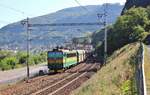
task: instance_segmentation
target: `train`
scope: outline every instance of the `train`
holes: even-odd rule
[[[57,49],[53,49],[55,50],[49,51],[47,52],[47,56],[48,68],[50,72],[61,72],[68,68],[69,68],[78,64],[85,61],[86,59],[86,54],[85,50],[73,50]]]

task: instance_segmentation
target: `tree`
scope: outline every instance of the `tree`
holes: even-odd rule
[[[120,16],[114,25],[113,33],[114,34],[110,35],[111,40],[116,41],[113,43],[118,43],[117,47],[121,47],[126,44],[133,42],[140,41],[138,40],[143,40],[145,38],[144,33],[146,32],[146,28],[149,23],[148,14],[146,9],[144,8],[138,7],[140,8],[131,8],[130,10],[126,11],[126,13],[122,16]]]
[[[109,54],[113,53],[116,49],[120,48],[127,44],[139,41],[143,41],[150,32],[150,7],[146,8],[137,7],[139,8],[132,7],[134,8],[130,8],[132,9],[126,11],[123,16],[118,17],[117,21],[111,26],[111,29],[108,29],[108,54]],[[101,53],[103,52],[104,44],[103,42],[102,45],[96,49],[99,53]],[[94,39],[97,37],[93,38]],[[102,53],[101,55],[103,55]]]
[[[136,41],[142,41],[145,37],[144,32],[145,34],[145,31],[143,27],[139,25],[134,27],[133,26],[133,31],[137,31],[135,32],[133,32],[129,37],[131,40]]]

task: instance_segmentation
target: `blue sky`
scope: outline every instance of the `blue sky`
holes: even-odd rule
[[[74,1],[76,0],[1,0],[0,3],[0,14],[1,12],[0,19],[0,27],[1,27],[10,23],[18,21],[27,17],[27,16],[29,17],[33,17],[42,15],[57,11],[58,10],[69,7],[80,6]],[[123,3],[127,0],[77,0],[81,3],[79,4],[86,5],[97,5],[102,4],[106,2],[113,3],[118,3],[125,4]]]

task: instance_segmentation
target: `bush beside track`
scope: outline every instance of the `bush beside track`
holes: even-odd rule
[[[109,57],[108,62],[101,70],[88,81],[82,86],[71,94],[76,95],[137,95],[137,92],[135,78],[135,66],[137,59],[137,55],[140,45],[137,43],[132,43],[134,44],[129,44],[122,48],[114,52],[112,56]]]
[[[15,53],[11,51],[0,51],[0,71],[3,70],[1,71],[8,70],[18,68],[26,66],[26,60],[27,56],[26,52],[19,52]],[[31,65],[35,65],[41,63],[46,62],[47,58],[46,60],[47,56],[46,58],[46,53],[42,52],[44,53],[35,54],[31,54],[30,56],[29,63]]]

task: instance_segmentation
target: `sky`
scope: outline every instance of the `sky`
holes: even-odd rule
[[[10,23],[11,23],[22,20],[23,19],[27,17],[34,17],[38,16],[43,15],[57,11],[65,8],[79,6],[75,1],[75,0],[0,0],[0,27],[1,27]],[[117,3],[124,4],[126,0],[77,0],[80,4],[84,6],[87,5],[100,5],[107,2],[108,3]]]

